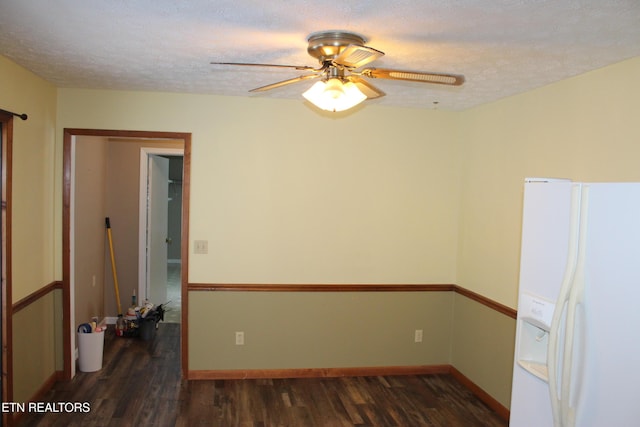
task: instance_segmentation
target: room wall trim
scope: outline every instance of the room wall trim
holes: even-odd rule
[[[508,421],[510,417],[510,410],[504,406],[467,377],[451,365],[449,373],[468,389],[489,407],[497,413],[504,420]]]
[[[267,379],[290,378],[323,378],[367,376],[408,375],[416,375],[437,374],[450,373],[450,365],[425,365],[423,366],[401,366],[379,367],[357,367],[335,368],[304,368],[282,369],[249,369],[227,370],[195,370],[189,372],[189,380],[217,380],[224,379],[228,380],[247,379]]]
[[[54,281],[50,283],[30,294],[13,304],[12,310],[12,314],[15,314],[20,311],[24,309],[35,302],[49,293],[58,289],[63,290],[63,285],[62,281]]]
[[[455,285],[449,284],[206,284],[190,283],[188,287],[189,291],[225,291],[248,292],[417,292],[450,291],[455,290]]]
[[[514,309],[457,285],[453,284],[257,284],[189,283],[187,287],[189,292],[198,292],[209,291],[218,292],[223,291],[230,292],[455,292],[514,319],[517,319],[517,311]]]
[[[503,314],[514,319],[517,319],[517,310],[497,302],[479,294],[457,285],[455,285],[453,290],[457,293],[475,301]]]

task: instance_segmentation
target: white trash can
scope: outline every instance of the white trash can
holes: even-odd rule
[[[99,332],[85,333],[77,333],[79,370],[83,372],[94,372],[102,369],[104,341],[104,331]]]

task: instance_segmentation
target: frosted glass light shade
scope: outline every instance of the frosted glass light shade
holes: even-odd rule
[[[310,89],[303,93],[304,97],[319,108],[325,110],[334,112],[348,110],[368,98],[351,82],[344,82],[340,79],[336,78],[331,78],[326,81],[320,81],[314,84]]]

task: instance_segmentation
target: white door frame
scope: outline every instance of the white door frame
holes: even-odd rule
[[[138,298],[140,303],[147,292],[147,240],[148,217],[147,216],[147,192],[149,165],[149,156],[154,155],[161,155],[184,156],[184,148],[178,148],[142,147],[140,150],[140,184],[139,199],[139,236],[138,240],[139,244],[138,257],[139,255],[138,270]]]

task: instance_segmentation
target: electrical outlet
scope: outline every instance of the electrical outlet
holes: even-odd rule
[[[244,345],[245,342],[244,341],[245,339],[244,332],[240,331],[236,332],[235,333],[235,344],[238,345]]]
[[[414,335],[414,341],[415,343],[419,343],[422,342],[423,338],[423,330],[421,329],[416,329]]]

